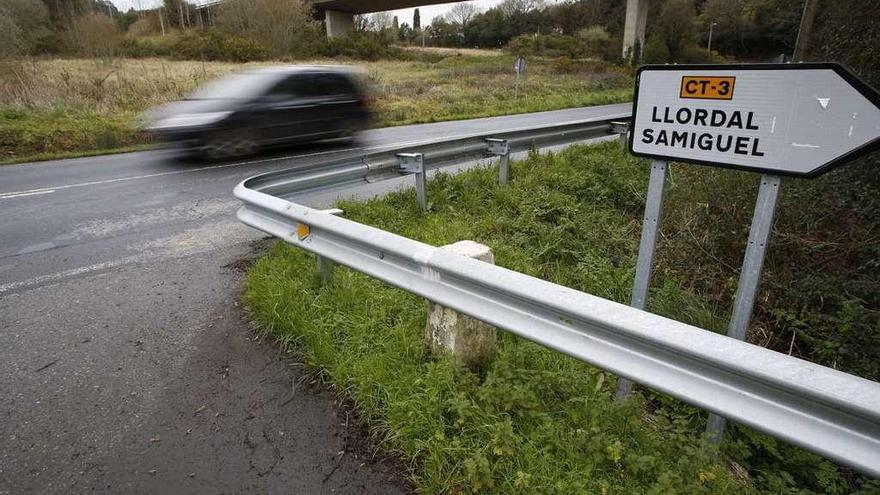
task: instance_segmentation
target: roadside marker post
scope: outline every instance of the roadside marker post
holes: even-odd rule
[[[424,165],[424,156],[420,153],[401,153],[396,155],[399,161],[399,168],[402,172],[407,173],[414,174],[417,200],[423,212],[427,212],[428,208],[427,201],[426,181]]]
[[[747,245],[728,329],[728,337],[745,341],[759,288],[763,264],[773,225],[782,176],[813,178],[880,147],[880,94],[842,66],[828,63],[804,64],[680,65],[642,66],[637,74],[628,150],[634,155],[653,159],[631,305],[643,310],[647,297],[666,176],[666,160],[759,172],[762,174]],[[717,443],[722,440],[726,419],[711,413],[707,425],[708,436]],[[621,400],[631,391],[632,383],[620,377],[616,397]]]
[[[510,154],[508,141],[504,139],[488,138],[486,140],[488,153],[500,157],[499,164],[499,185],[506,185],[509,181],[509,154]]]
[[[524,57],[519,56],[516,61],[514,66],[515,74],[515,99],[518,99],[518,92],[519,88],[520,78],[526,69],[526,62]]]

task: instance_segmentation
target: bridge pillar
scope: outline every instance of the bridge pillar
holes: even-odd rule
[[[325,12],[325,23],[327,35],[329,37],[341,36],[354,30],[354,14],[339,11],[327,10]]]
[[[627,6],[625,20],[622,54],[622,58],[628,61],[634,58],[639,59],[644,50],[646,25],[648,10],[648,0],[627,0]]]

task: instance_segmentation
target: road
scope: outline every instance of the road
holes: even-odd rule
[[[15,493],[407,493],[398,463],[373,455],[345,408],[338,408],[333,396],[314,384],[292,357],[254,336],[238,303],[242,271],[267,243],[261,234],[237,223],[231,190],[242,179],[267,171],[306,165],[329,155],[340,157],[451,136],[600,117],[629,111],[629,104],[372,130],[355,144],[323,144],[285,150],[285,154],[217,165],[179,163],[156,151],[0,167],[0,394],[5,398],[0,413],[0,494]],[[345,190],[345,195],[370,196],[400,186],[397,180]],[[331,204],[336,195],[303,200],[314,205]]]

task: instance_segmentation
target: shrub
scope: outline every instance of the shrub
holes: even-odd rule
[[[214,31],[188,33],[183,35],[174,42],[171,49],[175,57],[181,59],[208,60],[217,60],[241,62],[264,60],[268,58],[268,51],[262,44],[252,39],[242,36],[226,36]]]
[[[370,32],[354,32],[344,36],[336,37],[327,40],[321,48],[321,55],[329,57],[343,57],[363,60],[394,59],[407,59],[418,54],[410,54],[401,48],[388,45],[381,34]]]
[[[670,52],[661,34],[655,33],[650,36],[646,41],[642,58],[645,63],[665,63],[670,61]]]
[[[119,45],[118,52],[121,56],[133,58],[156,57],[171,57],[175,55],[174,51],[170,43],[164,40],[146,37],[126,37]]]
[[[577,37],[581,43],[583,52],[588,56],[605,58],[607,53],[612,46],[613,40],[604,28],[604,27],[596,25],[581,30],[577,33]],[[618,46],[613,46],[616,56]]]

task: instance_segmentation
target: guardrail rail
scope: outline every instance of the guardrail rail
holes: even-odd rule
[[[684,401],[752,427],[875,476],[880,476],[880,384],[867,380],[497,266],[475,260],[294,202],[293,197],[329,188],[399,176],[411,169],[401,166],[400,153],[421,155],[422,171],[495,154],[506,158],[506,152],[579,141],[610,134],[611,121],[627,117],[619,115],[609,118],[482,135],[472,135],[414,147],[265,174],[245,180],[235,188],[234,195],[244,203],[237,216],[243,222],[321,257],[351,268],[515,334]],[[298,227],[308,226],[307,236]],[[507,150],[498,146],[506,141]]]

